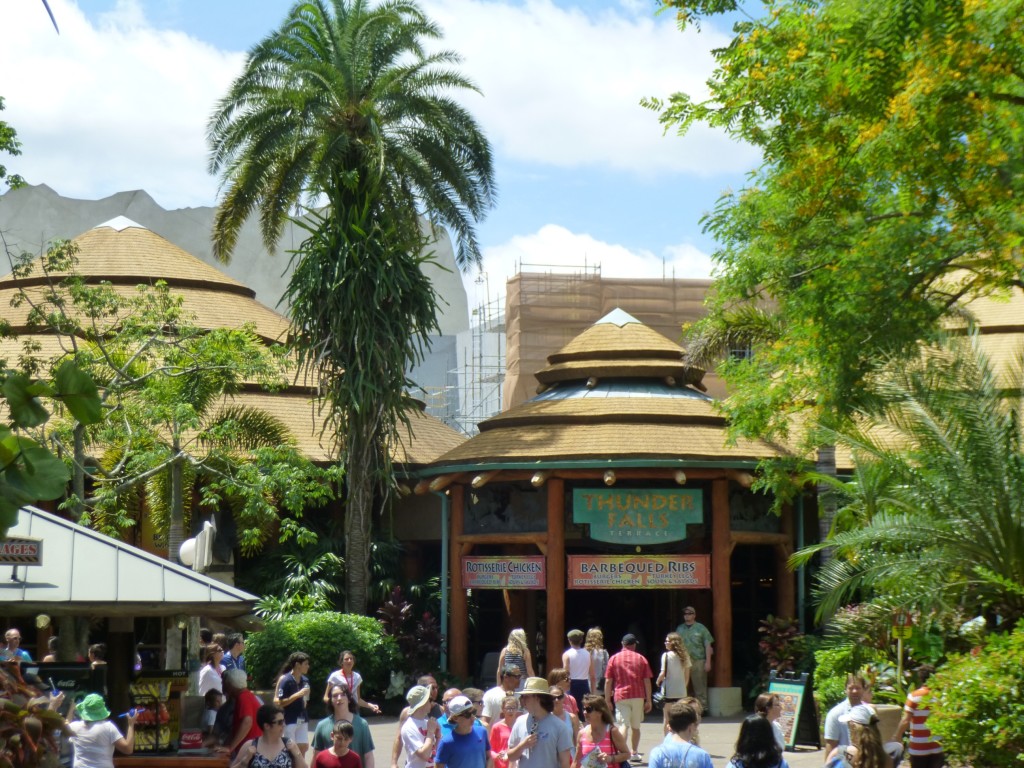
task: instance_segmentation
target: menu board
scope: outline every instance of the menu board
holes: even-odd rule
[[[809,745],[821,748],[809,674],[786,672],[780,674],[772,671],[770,675],[768,691],[778,696],[782,705],[782,713],[778,721],[782,731],[787,749],[792,749],[796,744]]]

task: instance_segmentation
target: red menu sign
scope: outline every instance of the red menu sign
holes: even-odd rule
[[[710,586],[710,555],[616,556],[584,555],[568,555],[567,584],[568,589],[630,589],[681,588],[703,589]]]
[[[497,557],[462,557],[462,588],[469,589],[546,589],[546,573],[545,558],[541,556],[501,556]]]

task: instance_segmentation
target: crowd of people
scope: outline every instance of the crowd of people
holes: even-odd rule
[[[712,768],[712,758],[700,745],[698,729],[707,705],[707,675],[713,651],[713,638],[688,606],[681,625],[666,635],[656,677],[646,656],[637,652],[638,637],[627,632],[615,654],[605,649],[601,628],[569,631],[561,668],[551,669],[546,677],[536,677],[524,630],[514,629],[501,653],[495,686],[485,691],[473,687],[446,689],[442,695],[432,674],[420,677],[407,693],[391,748],[389,768],[620,768],[645,761],[639,749],[641,726],[657,702],[664,710],[662,740],[645,760],[651,768]],[[203,722],[211,747],[231,757],[231,768],[375,768],[375,743],[362,711],[378,714],[381,708],[361,697],[362,680],[353,651],[341,651],[337,669],[327,677],[323,699],[329,714],[311,727],[308,707],[311,695],[310,656],[298,650],[285,660],[277,676],[272,701],[264,702],[248,689],[244,636],[204,634],[199,684],[207,709]],[[845,698],[827,712],[823,727],[825,768],[895,768],[903,757],[903,735],[910,732],[908,755],[911,768],[943,768],[942,745],[929,734],[926,702],[929,667],[919,668],[919,686],[907,698],[903,717],[891,741],[883,741],[868,683],[855,673],[846,680]],[[112,723],[102,695],[92,693],[71,707],[66,734],[74,748],[74,768],[112,768],[114,752],[133,753],[136,712],[124,713],[124,734]],[[725,768],[789,768],[784,757],[787,736],[779,723],[784,707],[778,694],[767,692],[755,700],[755,712],[740,724],[734,753]],[[27,661],[31,656],[20,648],[20,632],[6,631],[5,659]],[[104,664],[105,647],[89,648],[91,663]],[[50,704],[59,706],[64,694],[56,694]]]

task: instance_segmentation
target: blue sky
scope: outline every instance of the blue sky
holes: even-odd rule
[[[700,97],[714,64],[708,51],[728,41],[723,29],[705,23],[700,32],[679,33],[670,14],[655,16],[655,0],[421,0],[422,7],[446,30],[444,45],[464,55],[463,69],[483,89],[483,96],[465,99],[495,145],[499,203],[478,230],[485,254],[486,289],[468,280],[469,290],[496,296],[517,263],[565,265],[599,264],[605,276],[657,275],[708,276],[714,243],[701,232],[699,220],[724,189],[737,187],[757,161],[756,153],[704,128],[685,138],[663,136],[656,115],[638,106],[640,96],[666,96],[679,89]],[[7,164],[33,183],[45,183],[69,197],[97,198],[128,189],[145,189],[167,209],[216,203],[216,179],[206,174],[203,129],[213,104],[242,65],[245,51],[281,21],[291,0],[49,0],[62,32],[56,36],[40,0],[4,0],[0,5],[0,27],[8,31],[0,51],[0,92],[7,102],[4,117],[20,132],[24,155]]]

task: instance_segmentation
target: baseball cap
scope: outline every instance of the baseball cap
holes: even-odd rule
[[[468,711],[473,709],[472,701],[467,696],[459,695],[450,700],[448,707],[449,712],[451,716],[456,717],[463,714]]]

